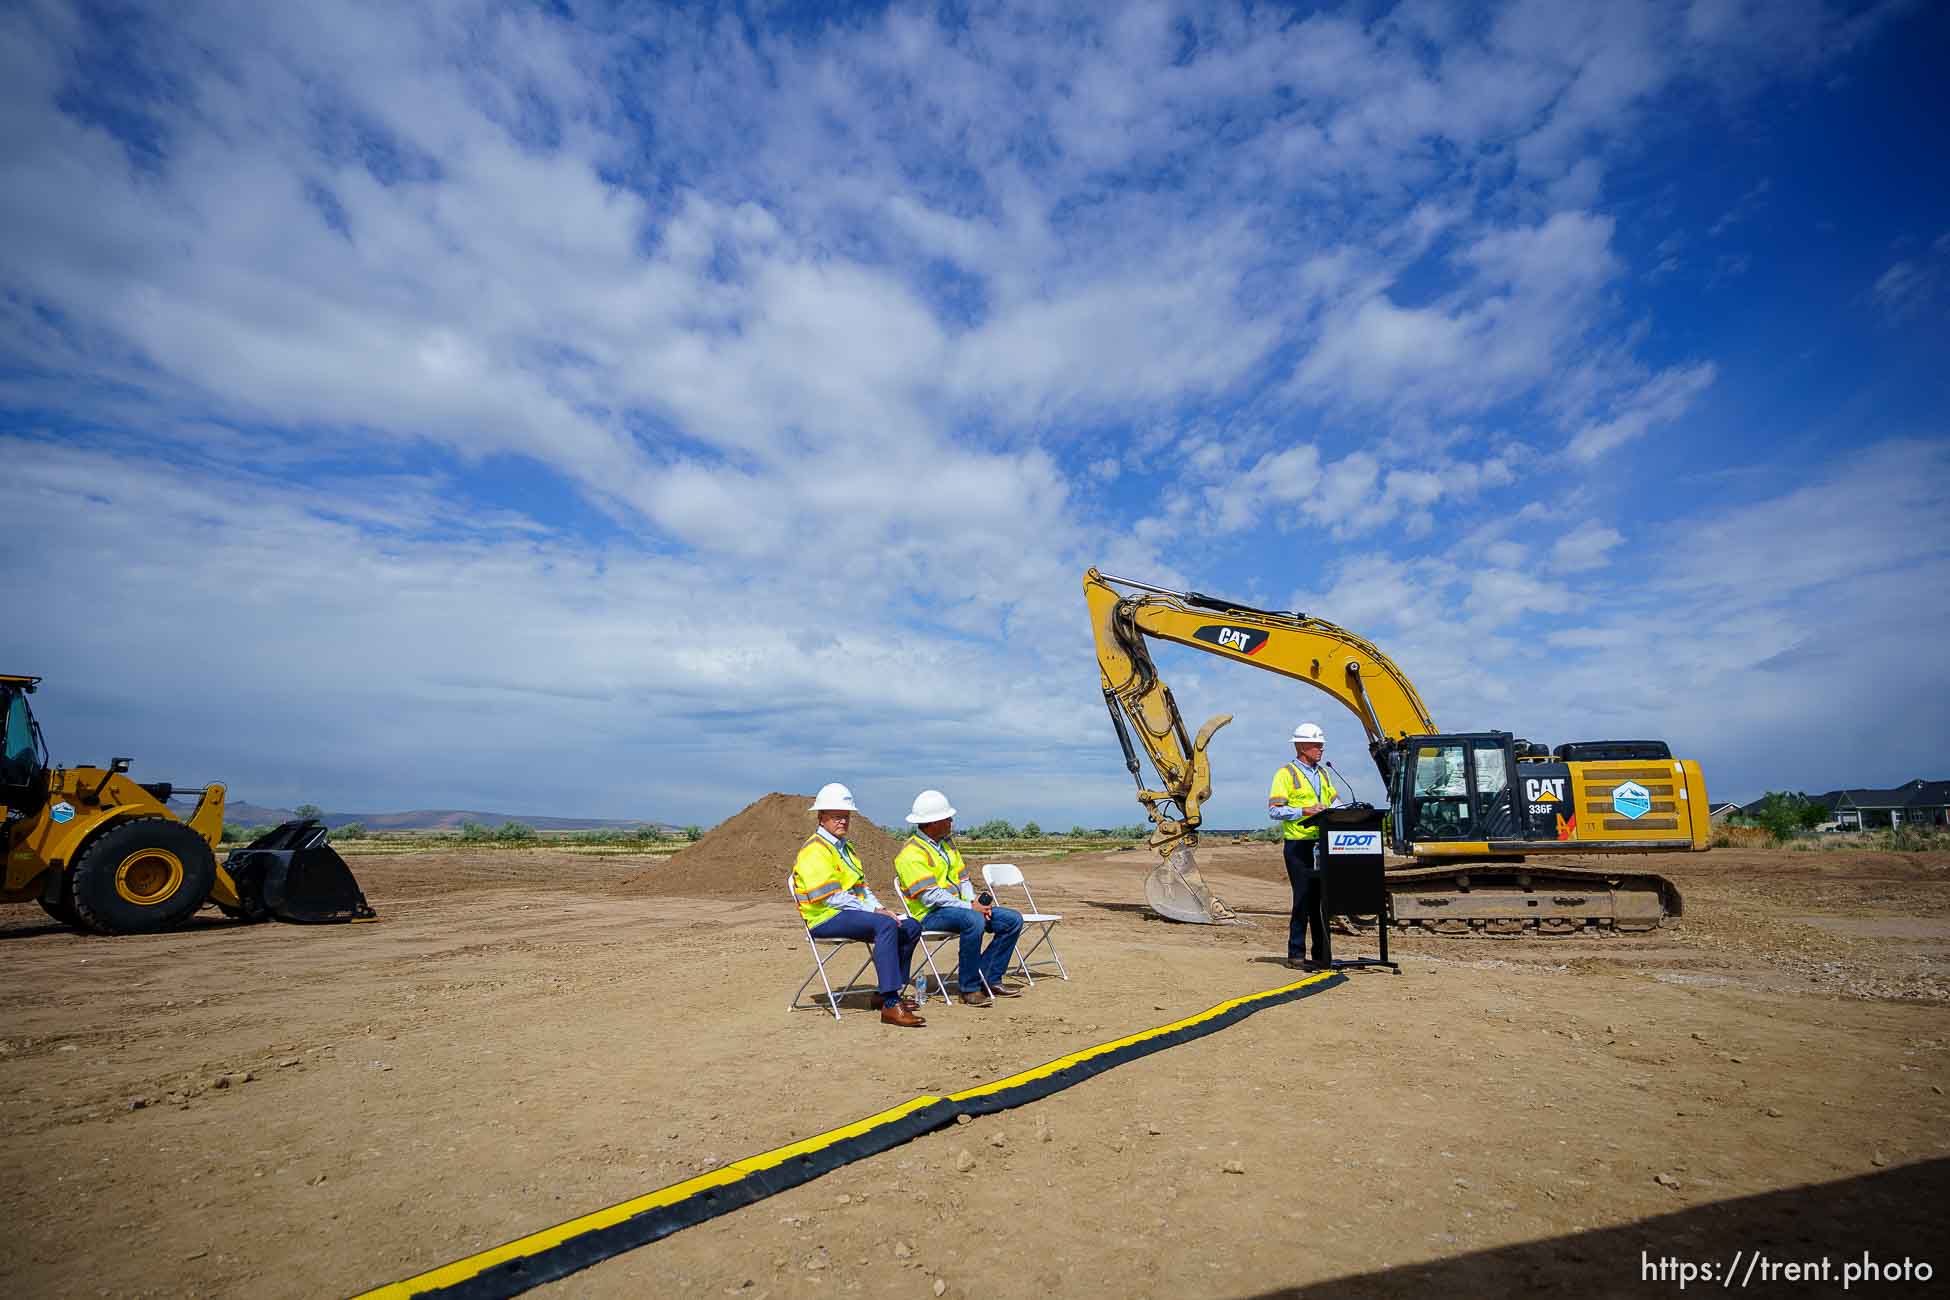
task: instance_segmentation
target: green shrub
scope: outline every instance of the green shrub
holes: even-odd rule
[[[366,838],[368,833],[367,829],[363,823],[353,822],[340,827],[333,831],[331,836],[335,839],[348,840],[360,840]]]
[[[571,832],[563,837],[569,844],[597,846],[638,846],[661,842],[668,837],[658,828],[649,824],[628,828],[602,828]]]
[[[458,838],[462,843],[492,843],[496,837],[495,829],[475,821],[464,821],[459,829]]]
[[[539,839],[537,831],[530,825],[516,821],[507,821],[494,831],[494,839],[501,843],[532,843]]]
[[[1015,827],[1007,819],[995,818],[971,828],[968,833],[969,839],[992,840],[1014,839],[1017,834]]]
[[[1809,799],[1805,794],[1771,790],[1765,795],[1753,817],[1776,843],[1784,843],[1800,832],[1811,831],[1829,818],[1829,811],[1824,804]]]

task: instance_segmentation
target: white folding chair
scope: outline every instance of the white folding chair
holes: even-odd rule
[[[1025,933],[1033,926],[1039,927],[1035,940],[1025,947],[1019,943],[1015,962],[1027,982],[1033,986],[1034,981],[1031,973],[1033,965],[1054,966],[1063,980],[1068,981],[1067,971],[1053,942],[1053,929],[1062,919],[1060,914],[1043,913],[1037,908],[1024,876],[1015,864],[995,863],[982,866],[983,881],[999,902],[1003,902],[1002,886],[1020,887],[1027,906],[1023,910],[1023,921]],[[1031,962],[1030,957],[1046,946],[1052,956],[1039,962]]]
[[[869,940],[842,938],[816,938],[798,911],[798,899],[789,874],[787,883],[795,914],[799,915],[815,964],[815,970],[807,976],[793,996],[788,1008],[789,1012],[804,1009],[827,1009],[836,1019],[840,1019],[839,998],[847,994],[859,991],[855,986],[859,978],[872,963],[872,946]],[[866,949],[866,956],[853,975],[836,990],[827,979],[826,964],[848,945],[859,943]],[[925,963],[934,976],[935,986],[941,989],[944,1002],[952,1004],[952,996],[933,959],[933,953],[939,949],[941,938],[960,936],[956,931],[928,931],[923,929],[920,945]],[[817,994],[810,1000],[802,1000],[814,978],[820,979],[825,992],[824,1005]],[[927,942],[931,935],[938,939],[931,950]]]
[[[946,943],[953,941],[959,946],[960,931],[955,930],[927,929],[924,923],[920,943],[925,964],[934,975],[935,985],[940,989],[945,1003],[953,1004],[953,994],[959,990],[960,969],[958,946],[956,964],[951,967],[951,974],[956,978],[952,989],[947,979],[941,975],[934,959],[936,955]],[[977,975],[984,989],[993,997],[995,991],[978,968]]]
[[[839,996],[856,991],[853,986],[872,962],[872,946],[865,940],[836,938],[816,939],[798,909],[798,897],[792,886],[792,880],[789,873],[787,883],[795,914],[800,917],[802,928],[812,953],[815,969],[802,982],[789,1004],[789,1012],[804,1009],[822,1009],[822,1003],[816,994],[811,1000],[801,1000],[815,977],[819,979],[825,990],[823,1009],[829,1010],[836,1020],[840,1018]],[[836,992],[827,977],[826,964],[848,945],[859,943],[866,949],[866,956],[857,970]]]

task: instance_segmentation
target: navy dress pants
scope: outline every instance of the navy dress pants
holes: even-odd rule
[[[1313,960],[1322,964],[1331,960],[1327,927],[1324,912],[1324,896],[1320,873],[1316,868],[1316,841],[1311,839],[1287,839],[1283,841],[1285,866],[1293,894],[1288,943],[1288,957],[1292,960],[1307,960],[1305,937],[1311,932]]]
[[[868,941],[872,947],[878,991],[883,997],[896,997],[908,982],[908,971],[912,955],[921,933],[921,924],[911,919],[897,920],[879,913],[860,910],[844,910],[810,929],[813,937],[823,939],[854,939]]]

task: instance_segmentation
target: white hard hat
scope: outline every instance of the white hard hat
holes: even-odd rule
[[[859,811],[849,788],[843,784],[835,782],[824,785],[819,791],[811,805],[811,811]]]
[[[922,825],[951,818],[956,815],[956,811],[949,803],[945,795],[940,791],[929,789],[921,792],[915,798],[910,812],[905,819],[909,823]]]
[[[1317,723],[1305,722],[1296,727],[1291,737],[1293,743],[1306,744],[1325,744],[1325,733]]]

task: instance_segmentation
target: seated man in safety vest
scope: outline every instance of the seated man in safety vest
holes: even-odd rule
[[[851,814],[858,811],[849,788],[836,782],[822,786],[812,805],[818,827],[797,855],[792,874],[792,892],[812,936],[822,939],[856,939],[871,943],[879,990],[870,1004],[882,1010],[882,1022],[904,1027],[922,1027],[927,1021],[916,1013],[916,1002],[904,996],[913,951],[922,930],[917,920],[901,918],[881,906],[865,880],[863,870],[847,838]]]
[[[960,931],[959,975],[960,995],[965,1005],[981,1007],[992,1004],[992,995],[1018,996],[1020,991],[1003,986],[1002,979],[1015,952],[1023,923],[1020,912],[994,905],[992,896],[978,892],[965,877],[965,864],[951,838],[954,810],[940,791],[925,790],[916,797],[906,820],[918,828],[894,858],[897,882],[909,915],[926,929]],[[984,930],[994,935],[984,953],[981,942]]]

